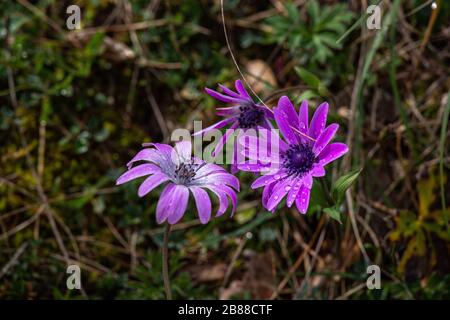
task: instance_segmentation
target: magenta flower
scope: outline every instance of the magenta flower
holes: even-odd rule
[[[308,127],[308,101],[302,101],[298,116],[288,97],[284,96],[279,99],[278,105],[274,110],[275,121],[281,133],[285,140],[279,139],[279,154],[273,156],[268,160],[277,166],[271,172],[256,179],[250,187],[254,188],[264,187],[262,200],[264,207],[272,212],[286,195],[287,197],[286,205],[290,208],[295,201],[298,210],[303,214],[307,212],[311,190],[313,182],[313,177],[321,177],[325,175],[324,166],[342,156],[348,151],[348,147],[343,143],[330,143],[339,127],[338,124],[332,124],[325,128],[328,110],[328,103],[322,103],[317,109],[312,118],[310,125]],[[251,166],[245,164],[237,166],[242,171],[255,171],[255,165]],[[258,161],[258,153],[249,150],[246,155]],[[262,171],[265,166],[256,164]]]
[[[190,190],[194,198],[200,220],[204,224],[211,219],[211,203],[210,198],[206,190],[212,191],[219,199],[219,207],[215,217],[220,216],[226,212],[229,203],[227,198],[230,198],[233,206],[232,215],[235,211],[237,199],[235,190],[239,191],[239,180],[218,165],[212,164],[191,156],[191,150],[192,146],[190,141],[177,142],[174,148],[166,144],[150,143],[142,145],[153,147],[143,149],[127,164],[128,170],[117,179],[117,185],[142,177],[147,177],[138,188],[138,196],[143,197],[155,188],[164,183],[168,182],[161,194],[157,204],[156,213],[157,224],[166,221],[170,224],[175,224],[181,219],[187,208]],[[142,162],[141,164],[134,166],[135,162]]]
[[[223,94],[205,87],[205,91],[214,98],[223,102],[231,104],[231,107],[217,108],[217,114],[226,118],[209,127],[194,133],[194,135],[198,135],[203,134],[215,129],[219,129],[231,124],[230,129],[240,129],[244,130],[251,129],[257,129],[260,127],[270,129],[272,125],[269,120],[273,118],[273,112],[265,106],[255,103],[246,90],[240,80],[236,80],[235,83],[236,92],[220,84],[219,87],[223,90]],[[228,131],[219,141],[213,152],[214,157],[223,147],[227,142],[231,135],[232,131]],[[234,171],[235,165],[233,162],[232,172]],[[236,154],[236,149],[234,149],[234,153]]]

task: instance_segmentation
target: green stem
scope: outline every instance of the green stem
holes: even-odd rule
[[[318,180],[320,180],[323,191],[325,194],[328,202],[330,206],[333,206],[335,204],[333,199],[332,198],[330,194],[330,190],[329,189],[324,178],[320,179]]]
[[[168,300],[172,300],[172,296],[171,292],[169,276],[168,267],[168,243],[171,225],[167,223],[164,233],[163,245],[162,250],[162,258],[163,276],[164,286],[166,294],[166,299]]]

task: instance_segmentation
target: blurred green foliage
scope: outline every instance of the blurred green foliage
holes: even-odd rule
[[[286,16],[280,15],[267,18],[267,23],[271,28],[271,32],[267,36],[267,42],[272,43],[285,44],[299,65],[309,66],[315,63],[324,64],[333,54],[333,49],[342,49],[342,45],[336,42],[349,26],[354,15],[345,4],[335,4],[327,6],[320,6],[317,0],[306,1],[306,17],[302,16],[296,6],[291,2],[285,2],[284,7],[286,11]]]
[[[431,263],[436,265],[436,260],[439,259],[438,254],[432,246],[427,246],[427,244],[433,237],[437,237],[447,242],[450,242],[450,235],[447,229],[447,226],[443,218],[444,214],[444,210],[430,210],[436,200],[439,193],[436,175],[433,173],[428,179],[420,181],[417,187],[419,199],[419,210],[418,214],[408,211],[402,211],[396,220],[397,225],[395,229],[391,231],[390,238],[394,241],[399,241],[401,238],[409,240],[407,246],[398,266],[399,272],[404,273],[407,263],[414,255],[421,256],[427,255],[431,257]],[[427,252],[427,248],[431,248],[430,252]]]

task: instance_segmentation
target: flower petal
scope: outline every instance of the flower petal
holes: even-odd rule
[[[304,133],[306,134],[308,131],[308,102],[307,100],[303,100],[300,106],[299,113],[299,130]]]
[[[158,151],[154,149],[147,148],[138,152],[132,159],[132,160],[127,163],[127,167],[130,168],[134,162],[143,161],[148,161],[161,165],[165,160],[164,161],[164,156],[159,153],[158,152]]]
[[[239,113],[239,106],[231,106],[233,107],[216,108],[216,115],[223,116],[227,116],[238,115]]]
[[[180,162],[184,162],[189,161],[191,160],[192,152],[192,142],[189,140],[185,140],[187,141],[181,141],[176,143],[175,145],[175,149],[179,157],[178,157]]]
[[[263,171],[265,170],[263,169],[268,167],[265,165],[245,162],[237,165],[238,170],[250,172],[259,172]]]
[[[303,214],[306,214],[309,204],[310,194],[310,188],[309,190],[306,186],[302,186],[297,196],[296,201],[296,206],[299,211]]]
[[[212,155],[214,157],[221,151],[224,145],[225,144],[226,144],[228,140],[234,133],[234,128],[235,130],[238,126],[238,122],[234,122],[230,127],[230,128],[225,131],[225,135],[221,138],[215,147],[213,152]]]
[[[196,183],[205,184],[219,185],[220,186],[224,185],[228,185],[239,191],[240,187],[239,180],[234,176],[226,172],[219,172],[221,173],[216,173],[210,174],[207,176],[196,181]]]
[[[219,188],[224,191],[231,200],[232,202],[232,206],[231,217],[235,213],[237,204],[237,197],[236,193],[232,188],[225,186],[220,186],[217,188]]]
[[[191,135],[196,136],[197,136],[210,131],[214,129],[218,129],[222,128],[237,119],[236,117],[232,117],[220,121],[206,128],[196,132]]]
[[[298,193],[299,193],[302,181],[301,178],[296,178],[292,183],[291,188],[289,191],[287,198],[286,203],[288,207],[291,207],[292,205],[295,201]]]
[[[322,165],[318,164],[316,164],[311,171],[312,176],[315,177],[321,177],[325,176],[326,173],[324,167]]]
[[[127,164],[129,168],[133,162],[141,160],[147,160],[155,163],[159,165],[163,172],[169,172],[173,170],[178,160],[174,158],[175,153],[175,149],[171,146],[166,144],[154,143],[143,143],[143,147],[151,146],[157,149],[149,149],[152,154],[145,154],[145,151],[141,154],[136,155],[134,159]]]
[[[169,180],[170,178],[165,174],[161,173],[157,173],[153,175],[144,180],[144,181],[140,186],[138,190],[138,197],[142,197],[161,184]]]
[[[228,103],[236,103],[241,104],[243,101],[243,99],[232,97],[218,92],[208,88],[205,88],[205,91],[212,97],[218,100]]]
[[[322,132],[325,126],[327,118],[327,115],[329,107],[328,103],[325,102],[320,105],[319,106],[315,112],[311,121],[310,127],[308,133],[308,135],[314,139],[318,138]]]
[[[218,188],[214,186],[206,186],[206,188],[208,188],[210,190],[218,197],[219,201],[219,206],[218,210],[216,214],[216,217],[218,217],[224,214],[225,213],[228,206],[228,199],[226,195],[223,191]]]
[[[270,146],[268,147],[264,146],[262,143],[254,144],[246,142],[246,146],[241,143],[239,144],[240,154],[246,157],[254,162],[259,162],[264,164],[275,163],[280,163],[281,160],[280,157],[276,156],[270,152]]]
[[[276,183],[273,183],[266,185],[263,190],[262,199],[262,203],[264,207],[267,207],[267,204],[273,189]]]
[[[348,148],[346,144],[342,143],[333,143],[328,145],[327,145],[318,156],[320,165],[324,166],[329,163],[342,156],[348,151]]]
[[[287,173],[282,171],[280,171],[276,173],[271,175],[264,175],[258,178],[252,183],[251,188],[254,189],[264,186],[279,180],[287,175]]]
[[[163,190],[160,196],[157,204],[156,213],[156,219],[158,224],[160,224],[165,221],[168,215],[168,211],[166,210],[165,209],[169,203],[170,201],[170,196],[172,191],[175,187],[176,185],[172,183],[169,183]]]
[[[151,164],[145,163],[147,164],[142,164],[135,167],[129,170],[124,173],[117,179],[116,184],[117,185],[119,185],[134,179],[144,176],[156,173],[161,173],[161,168],[153,164]]]
[[[240,95],[227,87],[221,84],[218,84],[219,86],[225,94],[235,98],[241,98]]]
[[[276,133],[262,127],[258,127],[258,136],[243,135],[239,136],[237,140],[237,148],[241,154],[250,159],[259,161],[268,164],[280,163],[280,151],[284,152],[288,148],[284,141],[282,141]]]
[[[222,172],[223,173],[227,173],[225,169],[222,167],[218,165],[211,163],[206,163],[199,168],[196,173],[196,176],[200,177],[209,174]]]
[[[187,187],[180,185],[176,185],[171,192],[169,202],[165,209],[168,213],[168,223],[173,224],[177,223],[183,216],[186,210],[188,202],[189,194],[189,190]]]
[[[340,125],[336,124],[331,124],[321,133],[319,137],[316,141],[313,147],[313,151],[317,156],[333,138],[337,131]]]
[[[269,199],[267,203],[266,209],[270,211],[273,211],[282,200],[291,188],[292,180],[288,178],[278,183],[274,186]]]
[[[242,81],[238,79],[238,80],[235,81],[235,87],[237,91],[238,91],[240,95],[245,97],[249,99],[251,99],[251,98],[247,91],[242,83]]]
[[[282,96],[279,100],[278,104],[278,108],[280,108],[282,112],[284,112],[285,113],[288,120],[293,122],[297,120],[298,117],[294,107],[292,103],[288,97],[286,96]]]
[[[237,200],[236,193],[231,188],[224,186],[213,186],[207,185],[209,186],[204,186],[209,189],[217,195],[219,199],[219,208],[216,214],[216,218],[224,214],[222,213],[225,213],[228,206],[228,199],[229,197],[232,202],[232,204],[233,208],[231,214],[232,216],[234,213],[236,208]]]
[[[211,202],[208,193],[200,187],[195,187],[193,186],[189,188],[193,195],[195,200],[196,206],[198,211],[198,215],[202,224],[206,224],[210,219],[211,215]]]
[[[271,128],[267,128],[260,126],[257,127],[258,133],[258,140],[259,144],[265,144],[265,145],[270,147],[270,150],[272,150],[275,152],[284,151],[288,149],[288,144],[280,138],[278,131],[279,130],[273,130],[274,128],[271,124]],[[277,148],[276,149],[272,147],[274,144]]]
[[[295,121],[295,119],[288,119],[286,113],[278,107],[274,109],[274,113],[276,124],[277,122],[278,127],[282,134],[289,143],[293,143],[294,144],[298,143],[297,137],[294,132],[291,128],[289,123],[291,123]]]
[[[309,174],[309,173],[305,175],[302,179],[302,186],[303,184],[306,188],[310,189],[312,188],[313,180],[311,174]]]
[[[143,143],[142,146],[145,147],[151,146],[156,148],[158,151],[164,154],[169,157],[172,155],[174,148],[171,146],[166,144],[156,143]]]

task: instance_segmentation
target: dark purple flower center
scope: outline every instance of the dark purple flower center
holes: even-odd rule
[[[255,127],[258,125],[262,124],[264,119],[264,111],[259,108],[251,102],[248,103],[243,105],[239,107],[240,112],[238,120],[239,126],[241,128],[246,129]]]
[[[290,147],[282,156],[283,160],[283,164],[287,171],[288,175],[302,176],[313,168],[313,166],[318,160],[312,150],[312,145],[304,143],[306,144],[297,144]]]
[[[178,165],[175,170],[175,180],[180,184],[186,185],[187,184],[192,181],[192,180],[195,176],[197,171],[201,165],[202,164],[197,164],[190,162],[185,162]]]

